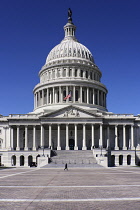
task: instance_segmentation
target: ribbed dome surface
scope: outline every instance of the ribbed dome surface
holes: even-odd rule
[[[48,55],[46,60],[46,64],[51,61],[55,60],[56,59],[62,58],[63,60],[65,57],[74,58],[80,58],[85,59],[89,61],[94,63],[93,57],[90,51],[83,45],[73,39],[66,39],[68,40],[64,40],[59,44],[52,49]]]

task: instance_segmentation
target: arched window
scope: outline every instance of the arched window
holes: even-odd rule
[[[93,79],[92,74],[92,72],[90,72],[90,79],[92,80]]]
[[[88,71],[86,71],[86,78],[88,78]]]
[[[131,155],[127,155],[127,165],[131,165]]]
[[[59,91],[57,91],[57,100],[58,98],[57,102],[59,103],[60,102],[59,99]]]
[[[66,69],[63,69],[63,77],[66,77]]]
[[[119,155],[119,165],[123,165],[123,155]]]
[[[94,97],[94,104],[95,102],[96,106],[98,101],[97,100],[98,96],[97,91],[96,89],[94,95],[95,99]]]
[[[83,70],[81,70],[81,77],[83,77]]]
[[[77,77],[77,69],[75,69],[75,77]]]
[[[72,69],[69,69],[69,77],[73,76],[72,75]]]
[[[28,166],[31,166],[32,161],[33,163],[33,158],[30,154],[28,157]]]
[[[20,157],[20,166],[24,166],[24,156],[22,154]]]
[[[63,93],[63,101],[66,101],[64,99],[66,96],[66,90],[64,90]]]
[[[11,165],[14,166],[16,165],[16,156],[14,154],[11,158]]]
[[[84,104],[85,100],[85,96],[84,98],[85,94],[85,92],[86,91],[82,90],[82,101]]]
[[[79,99],[78,94],[78,90],[76,90],[75,93],[75,101],[78,101],[78,97]]]

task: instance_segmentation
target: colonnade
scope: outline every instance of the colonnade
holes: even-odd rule
[[[91,124],[80,123],[78,124],[73,124],[74,128],[74,150],[78,150],[78,137],[77,133],[79,124],[83,126],[80,132],[82,132],[82,150],[87,150],[87,146],[90,147],[87,144],[86,135],[86,130],[87,132],[86,126],[88,125],[89,126],[90,125],[91,139],[91,148],[92,150],[95,146],[95,140],[97,137],[95,139],[95,126],[98,126],[99,131],[98,140],[98,147],[102,148],[111,145],[111,141],[114,141],[115,146],[114,148],[115,150],[119,150],[119,144],[118,137],[119,139],[118,132],[118,126],[122,127],[123,134],[122,139],[123,140],[122,145],[122,149],[125,150],[130,149],[134,149],[134,127],[133,125],[129,125],[130,132],[129,141],[130,142],[127,142],[126,137],[126,126],[125,124],[121,125],[114,125],[114,133],[115,139],[111,139],[110,136],[110,127],[106,126],[103,131],[103,126],[103,124]],[[48,124],[48,144],[49,148],[53,148],[52,141],[52,127],[53,125],[57,126],[57,133],[56,138],[57,146],[57,150],[61,150],[61,124]],[[32,139],[28,139],[28,126],[26,125],[24,126],[25,138],[25,142],[24,149],[25,151],[29,150],[29,141],[32,141],[32,150],[37,150],[37,144],[36,146],[37,137],[36,132],[37,130],[35,125],[32,126]],[[20,147],[20,126],[16,126],[16,139],[14,139],[13,130],[15,127],[15,125],[13,129],[12,125],[10,128],[10,148],[13,149],[14,147],[14,141],[16,141],[16,149],[18,152],[21,148]],[[65,150],[69,150],[70,149],[69,144],[70,133],[69,124],[66,123],[65,126],[66,135],[65,138],[65,146],[66,144]],[[44,147],[45,145],[44,131],[45,129],[44,125],[40,124],[40,137],[39,139],[40,143],[39,147]],[[106,142],[107,142],[106,146],[104,146],[103,140],[104,136],[102,132],[106,130],[107,135],[106,136]]]
[[[105,107],[106,107],[106,94],[103,90],[95,89],[89,87],[79,86],[60,86],[56,87],[51,87],[40,90],[34,94],[34,103],[35,107],[34,108],[45,105],[61,103],[70,103],[68,102],[77,103],[84,103],[98,105]],[[70,92],[71,96],[65,100],[64,99]]]

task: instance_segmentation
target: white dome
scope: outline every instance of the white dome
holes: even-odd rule
[[[61,60],[65,58],[66,59],[80,59],[85,60],[92,63],[93,65],[94,61],[93,57],[90,51],[83,45],[79,43],[75,37],[75,33],[76,27],[72,22],[68,22],[64,27],[65,34],[65,38],[61,41],[61,43],[54,47],[50,52],[47,57],[46,61],[46,65],[50,62],[57,60]]]
[[[73,59],[74,58],[82,58],[82,60],[87,60],[93,63],[94,63],[94,60],[92,55],[90,51],[83,45],[73,39],[66,39],[68,40],[64,40],[59,44],[52,49],[48,55],[46,60],[46,64],[49,64],[47,63],[51,62],[56,59],[58,60],[59,58],[62,59],[66,58],[68,57]]]

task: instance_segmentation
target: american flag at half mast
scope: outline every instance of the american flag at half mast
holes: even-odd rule
[[[66,100],[71,97],[71,92],[69,92],[69,94],[63,99]]]

